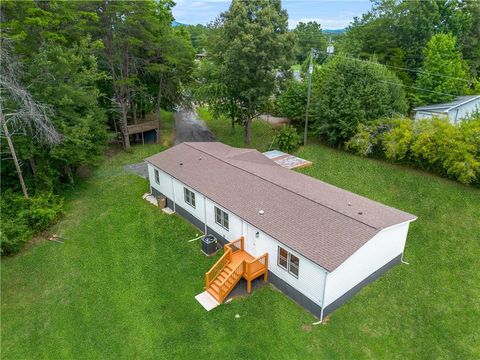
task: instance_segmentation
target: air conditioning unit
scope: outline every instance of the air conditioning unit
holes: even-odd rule
[[[201,243],[201,249],[204,254],[208,256],[211,256],[215,254],[218,248],[217,247],[217,240],[214,236],[209,234],[203,237]]]

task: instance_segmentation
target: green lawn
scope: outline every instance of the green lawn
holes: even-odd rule
[[[209,111],[205,108],[201,107],[196,109],[200,118],[205,121],[207,125],[216,136],[219,141],[223,142],[236,147],[244,147],[244,139],[243,141],[244,130],[242,126],[236,125],[234,134],[232,134],[231,129],[230,121],[223,117],[213,117]],[[250,147],[258,149],[261,151],[265,151],[269,150],[272,143],[273,136],[277,130],[273,128],[270,124],[260,120],[253,120],[251,127],[251,134],[252,134]]]
[[[2,261],[2,359],[108,358],[251,359],[388,358],[409,359],[459,358],[480,358],[480,191],[441,178],[315,145],[300,150],[299,155],[313,161],[314,165],[302,172],[418,215],[419,219],[413,224],[407,241],[406,260],[411,264],[397,266],[363,290],[331,316],[327,325],[309,326],[315,319],[296,304],[270,287],[254,292],[252,296],[235,300],[208,313],[193,299],[203,289],[205,272],[215,260],[201,256],[197,243],[187,243],[198,231],[181,218],[166,215],[140,198],[147,189],[147,181],[123,172],[123,164],[132,163],[161,150],[161,145],[135,146],[131,154],[122,153],[108,159],[67,197],[67,214],[54,230],[69,239],[63,244],[40,241],[19,255]],[[266,144],[265,134],[254,133],[255,144]],[[222,141],[229,139],[208,122]]]

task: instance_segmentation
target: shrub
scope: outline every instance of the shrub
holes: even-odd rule
[[[293,80],[288,83],[286,90],[277,98],[276,102],[278,114],[282,116],[289,118],[294,124],[298,124],[304,121],[306,107],[307,97],[307,88],[305,83],[295,80]]]
[[[297,149],[300,143],[300,137],[294,127],[285,124],[282,128],[274,138],[273,143],[282,151],[287,153],[291,153]]]
[[[382,65],[370,62],[363,62],[355,59],[338,56],[328,61],[314,77],[312,93],[311,113],[312,117],[312,129],[315,134],[333,144],[342,144],[354,135],[359,124],[365,124],[379,118],[396,114],[405,114],[407,107],[405,93],[397,76]]]
[[[436,172],[447,177],[453,178],[465,184],[480,183],[480,118],[473,117],[457,125],[452,125],[445,119],[423,119],[416,122],[408,118],[392,119],[381,119],[366,125],[358,125],[356,134],[346,143],[346,148],[351,151],[363,156],[371,156],[375,153],[374,149],[380,149],[380,155],[384,158],[393,162],[408,163],[416,167]]]
[[[1,209],[2,213],[1,222],[1,255],[10,255],[19,251],[26,242],[35,234],[46,229],[56,220],[63,210],[63,199],[56,195],[49,193],[45,193],[34,196],[27,199],[20,195],[8,191],[3,194],[1,201]]]
[[[2,216],[0,236],[1,244],[1,256],[8,255],[17,253],[29,239],[34,233],[19,219],[4,219]]]

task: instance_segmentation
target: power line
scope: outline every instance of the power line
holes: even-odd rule
[[[391,65],[383,64],[376,62],[368,60],[360,59],[354,57],[346,56],[348,55],[343,55],[344,57],[356,60],[370,63],[380,65],[385,65],[383,66],[399,69],[408,71],[413,72],[426,74],[434,76],[442,77],[466,82],[470,84],[471,82],[472,84],[472,80],[468,80],[463,78],[449,76],[447,75],[432,73],[420,70],[416,70],[408,68]]]
[[[427,91],[425,92],[435,93],[443,95],[451,96],[455,97],[459,95],[456,94],[444,93],[442,92],[431,90],[426,89],[414,86],[406,85],[402,83],[398,83],[390,82],[382,80],[376,80],[376,81],[389,84],[411,88],[418,90]]]

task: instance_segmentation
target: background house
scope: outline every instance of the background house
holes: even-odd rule
[[[415,112],[415,120],[426,118],[431,118],[435,116],[448,118],[451,123],[454,124],[476,111],[480,110],[480,95],[472,95],[468,96],[460,96],[451,102],[417,107],[412,110]]]

